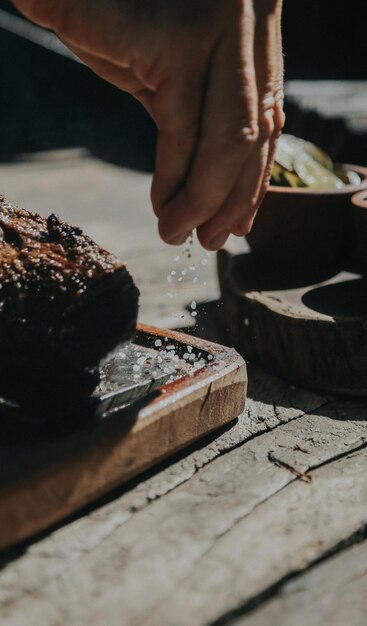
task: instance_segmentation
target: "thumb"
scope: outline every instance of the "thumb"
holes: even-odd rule
[[[164,206],[177,192],[184,184],[191,166],[198,143],[203,93],[204,78],[200,74],[187,71],[184,76],[178,72],[173,72],[173,76],[177,75],[179,78],[168,79],[162,84],[155,95],[154,106],[154,118],[157,124],[159,133],[158,137],[155,172],[152,187],[152,200],[155,213],[159,217]]]
[[[155,213],[159,217],[163,208],[176,193],[184,183],[190,169],[198,143],[203,93],[203,78],[201,73],[188,71],[184,73],[172,71],[171,77],[166,80],[159,88],[154,99],[154,116],[159,132],[158,137],[155,172],[152,187],[152,200]]]

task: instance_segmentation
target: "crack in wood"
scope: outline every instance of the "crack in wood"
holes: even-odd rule
[[[202,415],[205,408],[207,404],[210,397],[211,391],[212,391],[213,383],[210,383],[210,384],[207,390],[199,412],[200,416]]]
[[[263,591],[259,594],[246,601],[243,605],[225,613],[217,619],[207,624],[207,626],[233,626],[237,620],[253,613],[261,606],[263,608],[265,603],[267,603],[281,593],[285,585],[289,582],[300,578],[322,563],[323,563],[354,545],[360,544],[366,541],[367,537],[367,523],[347,538],[336,544],[319,558],[314,560],[307,568],[301,571],[291,572]]]
[[[305,568],[301,568],[290,572],[268,587],[248,600],[238,608],[232,610],[225,613],[219,618],[213,621],[207,622],[205,626],[229,626],[239,617],[246,615],[267,599],[273,598],[288,580],[299,577],[312,567],[317,565],[341,551],[355,544],[364,541],[367,537],[367,524],[364,524],[346,538],[343,539],[327,550],[319,557],[315,559]],[[235,520],[234,523],[223,532],[218,534],[214,540],[200,556],[199,562],[195,562],[195,566],[209,555],[219,540],[230,534],[244,519],[250,517],[258,509],[295,483],[298,479],[294,478],[289,480],[285,485],[271,493],[268,497],[261,500],[245,515]],[[339,460],[350,458],[367,447],[367,442],[359,445],[332,456],[326,461],[310,465],[309,470],[316,470],[332,464]],[[190,577],[181,579],[180,588],[186,579],[189,581]],[[149,626],[152,623],[148,620]]]

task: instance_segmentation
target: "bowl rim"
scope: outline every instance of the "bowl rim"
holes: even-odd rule
[[[286,187],[284,186],[269,185],[267,193],[283,194],[304,195],[323,196],[328,195],[346,195],[355,194],[364,190],[367,189],[367,167],[345,163],[339,165],[346,170],[351,170],[361,175],[362,179],[361,183],[358,185],[346,185],[342,188],[338,189],[321,189],[299,188]]]

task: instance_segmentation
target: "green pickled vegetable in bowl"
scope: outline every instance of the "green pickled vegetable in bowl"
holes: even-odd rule
[[[306,187],[312,189],[335,189],[342,188],[346,185],[359,185],[362,179],[356,172],[345,170],[334,164],[330,157],[322,150],[310,142],[304,140],[291,135],[283,134],[279,140],[271,180],[271,185],[298,188]]]

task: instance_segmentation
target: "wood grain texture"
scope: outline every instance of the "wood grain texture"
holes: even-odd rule
[[[363,451],[314,471],[312,487],[296,481],[258,506],[253,513],[236,524],[229,532],[222,535],[211,550],[207,550],[200,563],[196,564],[195,570],[180,583],[174,595],[140,623],[146,626],[160,623],[168,626],[203,625],[214,623],[237,610],[291,573],[302,571],[313,562],[365,527],[366,513],[367,487],[365,479],[366,453]]]
[[[52,542],[33,554],[27,563],[36,565],[42,578],[38,579],[33,568],[27,571],[32,598],[24,597],[24,591],[14,589],[14,581],[27,579],[24,569],[21,577],[16,567],[0,578],[0,588],[5,589],[1,600],[4,607],[4,621],[18,618],[27,607],[28,623],[33,625],[42,620],[46,624],[60,618],[77,624],[98,623],[108,614],[109,624],[121,624],[122,606],[124,624],[186,624],[207,623],[213,612],[217,615],[233,606],[233,596],[225,593],[242,570],[241,580],[235,588],[237,594],[254,594],[282,576],[282,570],[272,567],[273,561],[288,544],[290,523],[283,518],[304,500],[300,517],[294,520],[294,535],[303,514],[315,514],[310,504],[316,497],[318,507],[323,500],[321,512],[304,538],[306,546],[300,556],[297,542],[289,545],[289,553],[283,563],[284,570],[289,569],[291,557],[301,561],[303,552],[313,559],[322,554],[329,544],[319,539],[326,510],[332,504],[327,497],[327,479],[321,495],[317,497],[319,481],[317,469],[312,487],[296,481],[293,485],[293,476],[286,471],[274,467],[267,459],[268,449],[274,449],[285,459],[303,469],[316,466],[362,444],[367,437],[366,408],[361,406],[352,423],[345,419],[346,408],[324,407],[320,414],[304,416],[250,441],[214,461],[197,472],[190,480],[127,519],[120,507],[120,522],[98,543],[95,537],[92,550],[79,549],[80,533],[70,531],[68,544],[65,536],[58,549]],[[336,510],[337,529],[329,535],[331,544],[339,535],[343,537],[359,525],[365,486],[357,480],[353,495],[350,488],[353,479],[346,479],[347,495],[341,486],[343,496],[335,506],[342,507],[348,494],[349,499],[343,516]],[[273,538],[262,548],[262,534],[269,531],[278,513],[284,512],[275,525],[278,540]],[[238,539],[238,544],[231,543],[225,558],[221,545],[233,532]],[[288,484],[292,490],[292,498],[287,496],[283,506],[276,504]],[[64,571],[57,570],[63,563],[62,553],[65,548],[69,555],[69,565]],[[252,584],[252,572],[258,560],[262,565],[255,580]],[[42,571],[46,558],[51,575],[48,581]],[[237,531],[244,524],[252,527],[249,532]],[[293,449],[298,445],[308,449],[308,453]],[[220,563],[216,561],[217,549],[220,554]],[[328,524],[322,537],[330,530]],[[279,550],[272,549],[279,543]],[[298,505],[292,505],[294,497]]]
[[[367,296],[366,281],[356,274],[336,271],[298,273],[259,265],[250,254],[232,258],[226,251],[220,251],[218,258],[218,270],[222,293],[224,322],[228,339],[245,357],[286,378],[304,386],[328,392],[355,395],[367,395]]]
[[[327,398],[298,389],[271,375],[265,373],[255,367],[250,367],[249,393],[251,397],[247,399],[246,408],[237,421],[231,428],[182,459],[175,460],[165,469],[141,482],[133,489],[107,504],[54,532],[44,540],[28,547],[24,557],[8,565],[0,574],[0,606],[5,606],[20,599],[25,592],[34,594],[48,582],[60,576],[71,568],[88,554],[93,552],[105,540],[139,512],[150,506],[157,500],[164,497],[179,486],[189,481],[199,472],[214,460],[235,449],[247,440],[273,430],[281,425],[297,419],[307,412],[314,411],[327,402]]]
[[[284,585],[276,599],[261,607],[251,615],[241,617],[231,622],[231,626],[263,626],[267,624],[274,626],[331,626],[365,626],[367,611],[367,542],[362,544],[359,543],[322,563],[298,578]]]
[[[192,377],[187,376],[163,386],[157,397],[148,401],[145,406],[120,411],[101,421],[48,442],[46,447],[40,444],[26,454],[25,459],[19,458],[9,468],[3,465],[0,477],[0,549],[9,546],[69,515],[89,502],[140,473],[203,436],[233,420],[243,411],[247,384],[246,366],[240,356],[233,350],[180,334],[140,326],[140,333],[145,336],[148,344],[168,336],[177,346],[190,344],[193,348],[212,354],[212,360]]]
[[[333,472],[336,457],[364,444],[367,415],[365,402],[347,401],[330,402],[329,395],[305,391],[252,365],[249,369],[249,389],[246,409],[233,426],[209,438],[113,495],[113,499],[98,506],[17,550],[0,555],[0,626],[61,626],[140,625],[149,619],[156,626],[174,626],[176,616],[188,625],[191,599],[196,603],[197,591],[190,592],[189,580],[195,581],[195,569],[205,574],[209,563],[206,559],[241,523],[238,544],[232,541],[218,567],[209,573],[223,589],[229,589],[239,575],[240,591],[234,583],[234,596],[217,598],[217,587],[204,591],[198,588],[205,605],[193,616],[207,624],[208,610],[213,604],[214,621],[246,603],[248,595],[266,592],[275,579],[281,585],[283,572],[290,573],[294,562],[303,557],[303,550],[292,536],[309,524],[305,552],[313,549],[312,558],[326,555],[329,530],[331,543],[351,532],[342,507],[343,500],[351,520],[358,521],[358,507],[365,502],[358,479],[350,482],[350,472]],[[69,158],[0,167],[0,185],[3,192],[19,203],[45,214],[54,210],[64,218],[81,225],[103,245],[125,259],[143,292],[141,320],[160,325],[182,324],[181,317],[186,302],[216,299],[218,295],[212,257],[201,268],[199,283],[189,288],[180,282],[174,299],[166,298],[168,269],[176,268],[174,258],[180,252],[162,244],[155,234],[155,221],[148,205],[150,178],[90,159],[76,162]],[[286,470],[274,467],[266,458],[270,448],[280,457],[304,469],[326,461],[335,484],[329,483],[319,512],[318,470],[314,471],[313,484],[289,483],[293,478]],[[285,493],[291,488],[308,495],[305,521],[289,518],[295,525],[289,538],[288,519],[279,518],[278,507],[292,508],[293,497]],[[340,503],[330,508],[333,523],[320,529],[325,509],[333,499]],[[284,551],[284,570],[273,569],[272,551],[279,559]],[[263,550],[261,539],[274,518],[274,531]],[[258,575],[257,561],[262,561],[264,578],[254,583],[251,574]],[[175,597],[187,601],[180,613],[175,608]],[[349,563],[351,573],[361,571],[352,557]],[[182,257],[178,264],[180,271],[187,267],[187,260]],[[253,531],[243,525],[254,517]],[[296,616],[302,614],[302,598]],[[308,452],[292,449],[299,445]],[[310,606],[306,598],[305,615]],[[297,570],[301,582],[303,570]]]

